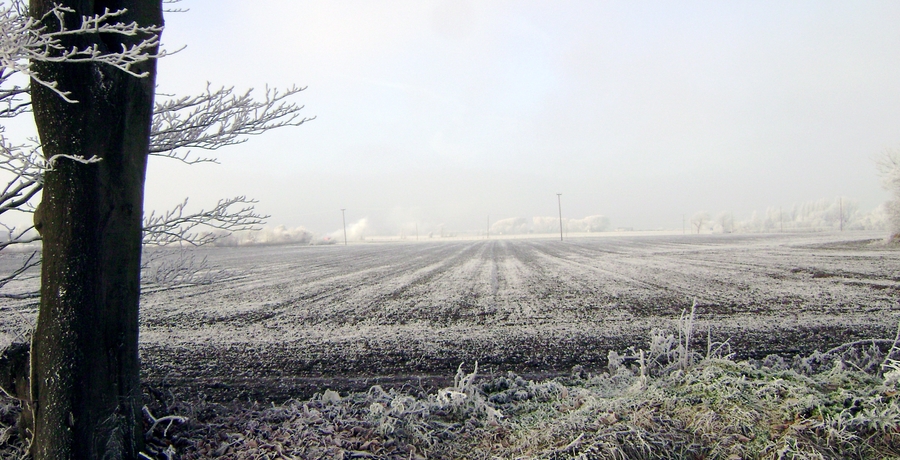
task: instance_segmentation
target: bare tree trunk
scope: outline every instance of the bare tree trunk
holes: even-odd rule
[[[155,62],[150,60],[137,70],[150,72],[147,78],[137,78],[103,64],[36,63],[41,78],[55,82],[78,103],[68,103],[40,84],[31,85],[34,115],[46,158],[68,154],[102,159],[89,165],[61,158],[46,175],[42,201],[35,216],[36,226],[44,237],[40,308],[32,346],[31,388],[34,411],[34,455],[35,459],[137,458],[142,446],[138,343],[138,313],[143,191],[155,85]],[[120,21],[162,25],[161,0],[74,0],[66,1],[30,0],[31,14],[38,19],[57,2],[75,10],[65,17],[73,25],[84,15],[127,9]],[[100,49],[115,50],[146,38],[96,35],[74,36],[68,46],[100,45]]]

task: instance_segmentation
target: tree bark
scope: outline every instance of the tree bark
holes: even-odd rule
[[[40,84],[31,84],[35,120],[46,158],[61,154],[101,158],[99,163],[85,164],[62,158],[45,174],[43,196],[36,219],[43,238],[41,302],[32,345],[31,388],[34,417],[34,459],[137,458],[142,446],[141,401],[138,346],[138,315],[143,191],[155,85],[155,61],[149,60],[136,70],[150,72],[147,78],[137,78],[100,63],[36,63],[36,69],[45,81],[54,81],[78,103],[68,103]],[[117,20],[143,25],[163,25],[161,0],[30,0],[31,15],[39,18],[57,3],[75,10],[65,16],[69,27],[76,27],[81,17],[124,9],[128,12]],[[97,34],[74,36],[67,45],[83,47],[93,43],[113,51],[148,38]]]

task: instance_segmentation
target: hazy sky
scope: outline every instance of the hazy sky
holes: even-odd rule
[[[880,187],[872,159],[887,148],[900,148],[900,2],[712,2],[334,1],[261,0],[256,2],[186,0],[187,13],[168,14],[164,41],[168,49],[188,48],[160,62],[158,82],[161,93],[194,94],[211,84],[250,88],[308,86],[295,100],[305,105],[304,114],[318,118],[302,127],[280,129],[216,153],[222,164],[190,166],[154,158],[148,174],[148,208],[167,208],[189,195],[194,206],[209,206],[222,197],[244,194],[260,199],[259,210],[272,215],[270,225],[303,226],[323,234],[341,227],[341,208],[346,208],[348,223],[366,217],[378,233],[390,233],[417,221],[422,230],[440,225],[456,230],[482,229],[487,218],[555,216],[560,192],[564,217],[606,214],[614,227],[681,228],[682,213],[732,211],[739,220],[767,207],[842,196],[857,200],[862,210],[870,210],[889,197]]]

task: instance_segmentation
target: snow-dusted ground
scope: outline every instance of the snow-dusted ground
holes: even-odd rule
[[[879,233],[831,233],[758,235],[668,235],[573,237],[564,242],[551,239],[528,239],[374,243],[345,246],[281,246],[202,249],[211,262],[240,275],[225,283],[148,291],[142,296],[142,355],[147,382],[183,388],[193,386],[212,397],[281,398],[354,381],[359,386],[380,381],[373,377],[450,376],[460,362],[479,362],[482,369],[531,373],[566,371],[577,363],[591,369],[604,365],[607,352],[633,345],[646,346],[649,329],[670,326],[696,299],[699,313],[697,347],[705,347],[707,327],[717,342],[730,337],[733,349],[740,356],[806,352],[865,337],[893,337],[900,319],[900,250],[870,244]],[[29,301],[5,301],[6,309],[28,309]],[[8,328],[22,316],[3,313],[1,321]]]

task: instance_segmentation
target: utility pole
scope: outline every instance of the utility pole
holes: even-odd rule
[[[344,237],[344,241],[345,247],[347,244],[346,223],[345,216],[345,209],[341,208],[342,213],[343,231]]]
[[[560,229],[560,240],[563,241],[563,226],[562,222],[561,203],[561,193],[557,193],[558,198]]]

